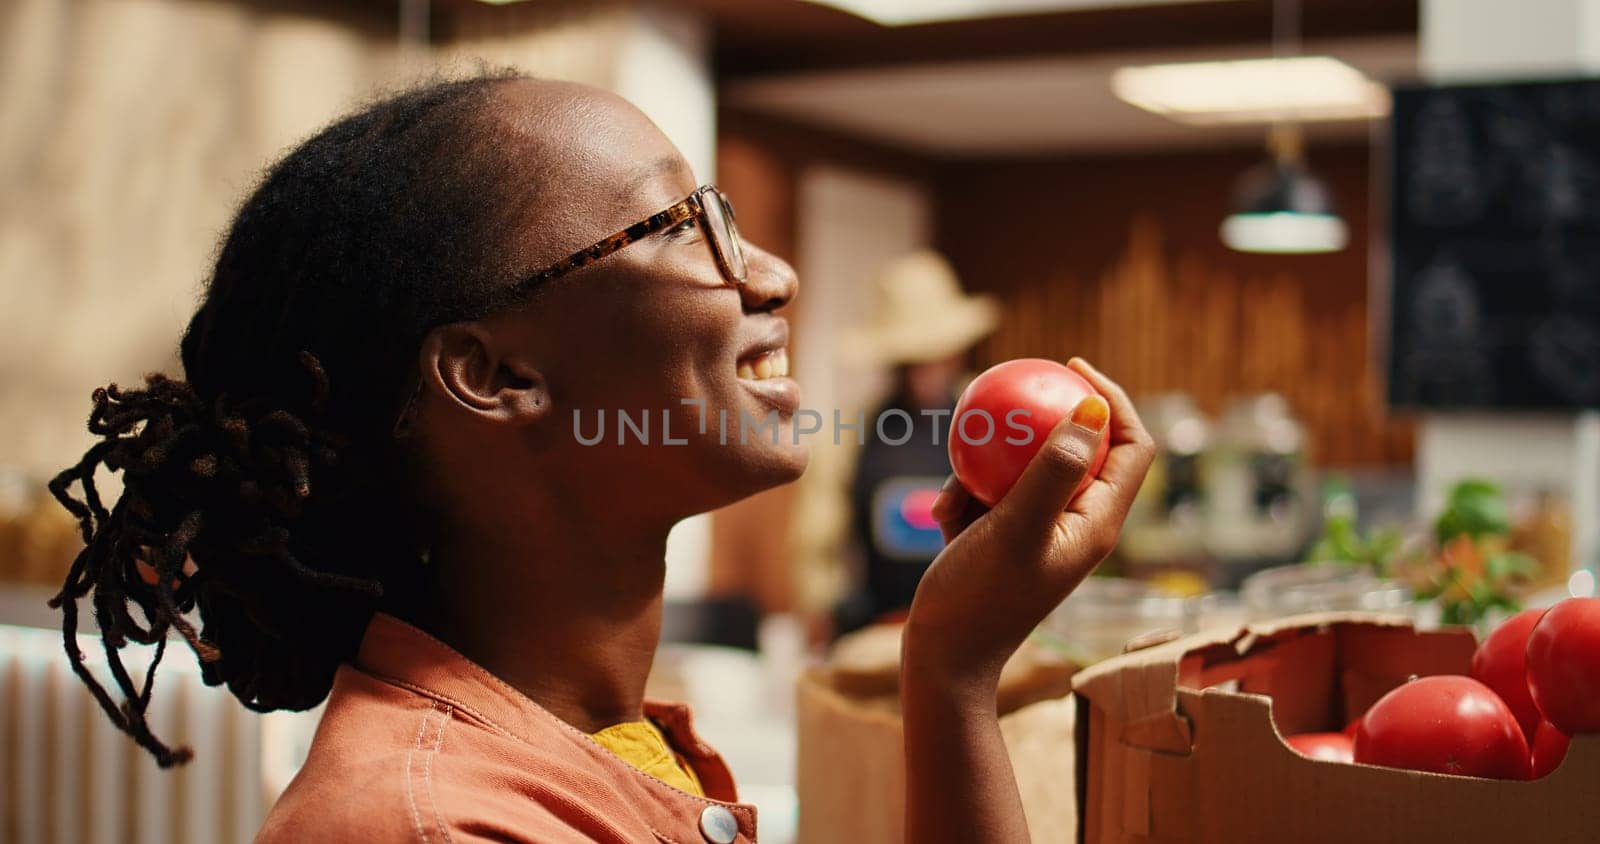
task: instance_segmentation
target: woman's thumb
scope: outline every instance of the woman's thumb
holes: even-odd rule
[[[1069,415],[1055,426],[1013,487],[994,507],[995,516],[1014,526],[1007,529],[1028,530],[1032,526],[1047,528],[1068,505],[1075,494],[1087,481],[1090,464],[1102,440],[1109,418],[1109,406],[1101,396],[1092,395],[1082,399]]]

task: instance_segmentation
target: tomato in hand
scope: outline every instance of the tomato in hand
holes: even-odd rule
[[[1285,743],[1297,752],[1312,759],[1348,763],[1353,761],[1353,741],[1342,732],[1324,732],[1293,735],[1285,738]]]
[[[1526,656],[1528,635],[1544,614],[1545,609],[1529,609],[1512,616],[1493,631],[1479,647],[1472,658],[1470,676],[1487,686],[1503,700],[1515,716],[1527,741],[1532,742],[1538,725],[1543,719],[1529,692],[1526,668]]]
[[[1567,735],[1600,732],[1600,598],[1569,598],[1548,609],[1529,635],[1527,645],[1527,681],[1532,698],[1546,719],[1556,728]]]
[[[1558,768],[1566,756],[1570,743],[1570,737],[1558,730],[1549,721],[1542,721],[1537,729],[1532,746],[1532,777],[1536,779],[1544,777]]]
[[[1361,720],[1354,743],[1354,762],[1446,774],[1506,779],[1529,779],[1531,772],[1531,752],[1511,710],[1492,690],[1476,680],[1462,676],[1428,676],[1401,685],[1377,701]]]
[[[962,394],[953,413],[948,446],[952,468],[964,487],[984,505],[993,507],[1015,483],[1056,424],[1069,415],[1082,399],[1098,394],[1088,380],[1062,364],[1042,359],[1019,359],[997,364],[976,377]],[[1100,471],[1108,450],[1110,425],[1105,426],[1100,444],[1090,462],[1090,469],[1074,495],[1087,486]]]

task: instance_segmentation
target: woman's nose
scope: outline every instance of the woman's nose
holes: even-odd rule
[[[790,302],[797,293],[798,279],[794,270],[788,263],[766,251],[746,242],[744,246],[748,270],[746,282],[740,287],[745,309],[751,311],[773,311],[781,308]]]

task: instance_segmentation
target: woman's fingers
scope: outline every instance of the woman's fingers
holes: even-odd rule
[[[1092,484],[1073,505],[1075,511],[1100,517],[1111,516],[1118,525],[1126,515],[1157,451],[1153,439],[1144,427],[1131,400],[1120,386],[1080,358],[1073,358],[1068,365],[1089,380],[1108,399],[1111,409],[1110,440],[1111,446],[1098,476],[1099,483]]]
[[[1111,444],[1116,445],[1122,442],[1149,441],[1150,437],[1143,426],[1134,404],[1120,385],[1103,374],[1082,358],[1074,357],[1066,365],[1087,379],[1108,400],[1111,410]]]
[[[1019,532],[1028,536],[1026,541],[1053,529],[1056,518],[1064,511],[1087,474],[1110,414],[1106,400],[1098,396],[1090,396],[1081,401],[1067,418],[1058,423],[1029,463],[1014,486],[996,506],[995,515],[1006,523],[1004,532],[1020,540]]]
[[[931,508],[931,514],[940,527],[943,540],[947,544],[960,534],[987,510],[982,504],[966,490],[954,474],[948,477]]]
[[[954,474],[950,474],[943,484],[931,508],[931,514],[935,521],[941,524],[951,521],[964,509],[966,501],[971,497]]]

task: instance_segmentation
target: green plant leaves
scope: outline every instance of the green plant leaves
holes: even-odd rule
[[[1498,487],[1491,482],[1480,479],[1466,479],[1455,485],[1450,492],[1446,507],[1436,521],[1434,527],[1436,539],[1442,544],[1460,535],[1466,535],[1475,539],[1488,535],[1503,535],[1510,531],[1509,512]]]

